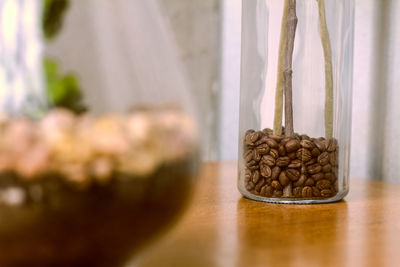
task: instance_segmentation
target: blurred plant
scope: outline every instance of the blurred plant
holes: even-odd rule
[[[71,74],[61,75],[59,69],[58,64],[55,60],[48,58],[44,58],[44,65],[46,77],[47,87],[47,92],[50,104],[50,106],[57,107],[61,107],[66,108],[77,113],[81,113],[86,111],[87,109],[82,102],[82,94],[79,85],[75,76]]]
[[[69,0],[44,0],[44,8],[42,25],[44,33],[46,39],[49,40],[55,37],[62,27],[64,15],[68,9],[69,5]]]
[[[82,95],[78,80],[74,75],[69,73],[64,75],[60,73],[59,67],[59,63],[54,59],[46,57],[43,61],[45,71],[47,87],[47,95],[50,107],[60,107],[69,109],[77,113],[81,113],[88,110],[82,102]],[[69,7],[69,0],[44,0],[44,8],[42,25],[45,38],[47,41],[51,41],[59,33],[62,28],[64,17]]]

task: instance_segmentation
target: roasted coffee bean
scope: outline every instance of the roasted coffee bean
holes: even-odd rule
[[[282,144],[280,144],[278,150],[280,156],[285,156],[286,154],[285,146]]]
[[[256,164],[256,165],[247,166],[248,169],[252,171],[258,170],[259,169],[259,165]]]
[[[292,181],[297,181],[300,177],[300,172],[298,170],[294,169],[287,169],[286,172],[286,176]]]
[[[325,165],[329,163],[329,153],[327,152],[323,152],[318,158],[318,162],[321,166]]]
[[[260,163],[260,174],[264,177],[268,178],[271,177],[272,172],[270,167],[267,165],[262,163],[261,165]]]
[[[274,189],[281,190],[283,189],[281,184],[276,180],[272,181],[271,185]]]
[[[273,134],[273,130],[269,128],[266,128],[262,130],[263,133],[267,135],[272,135]]]
[[[319,173],[322,169],[322,167],[318,164],[314,164],[310,166],[307,169],[308,173],[310,174],[314,174]]]
[[[300,143],[299,141],[295,139],[292,139],[288,141],[285,145],[286,152],[289,153],[296,151],[300,148]]]
[[[292,160],[296,159],[297,157],[295,152],[291,152],[293,153],[289,153],[287,156]]]
[[[321,153],[325,151],[326,150],[326,146],[324,141],[317,139],[318,140],[314,140],[314,143]]]
[[[251,161],[250,159],[250,161],[246,163],[246,166],[250,169],[251,166],[257,165],[257,162],[256,161],[252,159]]]
[[[312,195],[315,197],[320,197],[321,195],[319,189],[317,187],[313,186],[312,189]]]
[[[283,187],[284,187],[290,183],[290,181],[288,177],[287,176],[285,171],[282,171],[279,176],[279,181],[282,186]]]
[[[295,139],[300,142],[302,140],[300,135],[297,133],[295,133],[294,136]]]
[[[320,191],[321,196],[327,198],[327,197],[331,197],[332,195],[332,191],[329,189],[325,189]]]
[[[284,145],[291,140],[293,139],[290,137],[285,137],[281,140],[280,144],[283,144]]]
[[[339,184],[337,179],[334,184],[334,189],[337,193],[339,189]]]
[[[292,197],[292,184],[289,183],[288,185],[283,188],[283,197]]]
[[[332,153],[329,153],[329,162],[332,166],[336,166],[337,164],[337,157],[335,153],[334,152],[330,152]]]
[[[308,186],[313,186],[315,182],[314,181],[312,178],[309,178],[305,181],[305,185]]]
[[[318,148],[313,148],[311,152],[311,155],[314,157],[318,157],[321,153]]]
[[[270,178],[266,178],[265,181],[266,179],[266,184],[269,185],[272,183],[272,179]]]
[[[302,162],[299,160],[292,160],[288,166],[288,168],[300,168],[302,166]]]
[[[265,182],[265,180],[264,179],[260,179],[260,181],[256,184],[255,189],[257,192],[260,192],[262,187],[264,186]]]
[[[322,171],[325,173],[331,172],[332,168],[333,167],[329,164],[327,164],[322,167]]]
[[[321,173],[317,173],[313,175],[312,174],[312,178],[316,181],[318,181],[324,179],[325,177],[324,173],[320,172]]]
[[[257,170],[255,170],[252,175],[252,181],[255,185],[259,180],[260,176],[260,172]]]
[[[266,142],[270,148],[278,148],[278,144],[277,141],[271,138],[268,138],[266,141]]]
[[[267,197],[271,197],[273,195],[274,189],[272,186],[266,186],[265,192],[265,196]]]
[[[255,146],[260,146],[258,145],[266,144],[266,139],[267,141],[268,137],[264,135],[265,136],[262,136],[259,140],[254,143]]]
[[[282,197],[283,193],[283,191],[281,190],[276,190],[278,189],[274,190],[273,195],[275,197]]]
[[[318,181],[317,180],[316,185],[319,190],[328,189],[331,187],[331,182],[327,180],[323,179],[323,180]]]
[[[245,139],[245,143],[248,145],[253,146],[254,144],[261,136],[260,132],[256,132],[255,131],[247,133]]]
[[[294,197],[301,197],[302,195],[302,188],[300,187],[296,187],[293,189],[293,193]]]
[[[325,179],[330,181],[334,181],[335,180],[335,176],[331,173],[325,173]]]
[[[312,159],[306,162],[305,165],[308,166],[312,165],[316,163],[317,163],[317,158],[312,158]]]
[[[307,176],[303,174],[301,174],[299,179],[295,182],[294,181],[293,186],[298,187],[303,186],[303,185],[305,182],[307,178]]]
[[[300,143],[301,147],[309,150],[313,149],[315,146],[313,142],[307,139],[305,140],[303,139]]]
[[[276,161],[276,165],[280,167],[285,167],[289,165],[290,161],[291,160],[287,157],[279,157]]]
[[[246,163],[250,162],[253,158],[253,154],[254,154],[252,150],[248,150],[245,154],[245,161]]]
[[[337,146],[337,140],[333,138],[332,138],[328,140],[327,147],[327,151],[330,152],[334,152],[336,150]]]
[[[305,148],[299,148],[301,149],[297,150],[296,154],[298,159],[304,162],[307,162],[312,159],[312,156],[309,150]]]
[[[277,142],[282,142],[280,141],[284,138],[281,136],[277,136],[272,134],[272,135],[267,136],[271,139],[272,139]]]
[[[260,191],[260,195],[265,196],[266,187],[268,186],[264,185],[261,189]]]
[[[271,167],[275,166],[276,161],[275,158],[270,155],[264,155],[262,158],[262,162]]]
[[[338,168],[336,167],[332,169],[332,173],[336,178],[338,175]]]
[[[254,189],[255,185],[252,181],[249,181],[246,185],[246,189],[249,191]]]
[[[262,144],[258,146],[257,145],[256,150],[259,155],[265,155],[269,153],[270,151],[270,146],[269,148],[268,144]]]
[[[301,140],[310,140],[310,137],[308,135],[304,135],[304,134],[300,136],[301,138]]]
[[[302,190],[302,196],[303,198],[307,198],[312,197],[313,193],[312,188],[308,186],[305,186]]]
[[[281,171],[281,168],[277,166],[275,166],[274,168],[273,166],[271,178],[274,180],[278,179],[279,176]]]
[[[269,155],[270,155],[274,158],[277,159],[279,157],[279,153],[277,149],[271,149]]]
[[[303,174],[307,172],[307,168],[305,164],[302,164],[301,169],[301,173]]]
[[[253,159],[257,162],[259,162],[261,159],[262,155],[261,155],[257,153],[257,150],[254,150],[253,153]]]

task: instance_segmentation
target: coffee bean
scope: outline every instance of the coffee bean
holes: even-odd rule
[[[301,136],[301,140],[310,140],[310,137],[307,135],[301,135],[300,138]]]
[[[307,168],[305,164],[302,164],[301,169],[301,173],[303,174],[307,172]]]
[[[267,186],[265,190],[265,196],[270,197],[273,195],[274,189],[272,186]]]
[[[269,128],[266,128],[262,130],[263,133],[267,135],[272,135],[273,134],[273,130]]]
[[[285,167],[289,165],[290,161],[291,160],[287,157],[279,157],[276,161],[276,165],[280,167]]]
[[[246,189],[249,191],[254,189],[255,185],[252,181],[249,181],[246,186]]]
[[[245,154],[244,159],[245,157],[245,162],[247,163],[251,161],[253,158],[253,154],[254,154],[252,150],[248,150]]]
[[[293,139],[289,140],[285,145],[285,148],[288,153],[294,152],[295,151],[299,149],[300,147],[300,142],[298,140]]]
[[[289,183],[286,187],[283,188],[283,197],[292,197],[292,184]]]
[[[320,152],[324,152],[326,150],[326,146],[324,141],[320,140],[316,139],[318,140],[314,140],[314,143],[319,150]]]
[[[312,188],[308,186],[305,186],[302,190],[302,197],[307,198],[312,197],[312,192],[313,194]]]
[[[264,179],[260,179],[260,181],[256,184],[255,189],[257,192],[260,192],[261,188],[264,186],[265,182],[265,181]]]
[[[302,166],[302,162],[299,160],[292,160],[288,166],[288,168],[300,168]]]
[[[307,169],[308,173],[310,174],[314,174],[319,173],[322,169],[322,167],[318,164],[314,164],[310,166]]]
[[[298,159],[304,162],[306,162],[312,159],[312,156],[309,150],[305,148],[300,148],[300,149],[296,151],[298,152],[296,154]]]
[[[322,167],[322,171],[325,173],[331,172],[332,168],[333,167],[329,164],[327,164]]]
[[[327,151],[330,152],[334,152],[336,149],[338,145],[337,142],[338,141],[334,138],[332,138],[328,140],[327,147]]]
[[[297,181],[300,177],[300,172],[298,170],[294,169],[289,169],[287,170],[286,171],[286,176],[292,181]]]
[[[272,134],[272,135],[267,136],[271,139],[272,139],[277,142],[282,142],[280,141],[284,138],[281,136],[277,136]]]
[[[319,189],[317,187],[313,186],[312,189],[312,195],[315,197],[320,197],[321,195]]]
[[[285,146],[282,144],[280,144],[278,149],[279,155],[283,157],[284,155],[285,157],[286,153]]]
[[[334,189],[337,193],[339,189],[339,184],[337,179],[334,184]]]
[[[255,170],[252,175],[252,181],[255,185],[259,180],[260,176],[260,172],[257,170]]]
[[[312,174],[312,178],[316,181],[318,181],[324,179],[325,177],[324,173],[320,172],[321,173],[317,173],[313,175]]]
[[[319,149],[317,148],[313,148],[311,152],[311,155],[314,157],[318,157],[320,154],[321,153]]]
[[[309,150],[313,149],[315,146],[313,142],[307,139],[305,140],[303,139],[300,143],[301,147]]]
[[[265,136],[262,136],[259,140],[254,143],[255,146],[260,146],[258,145],[266,144],[268,137],[264,135]]]
[[[275,158],[270,155],[264,155],[262,158],[262,162],[271,167],[275,166],[276,161]]]
[[[285,137],[281,140],[280,144],[283,144],[284,145],[291,140],[293,139],[290,137]]]
[[[323,179],[324,180],[317,181],[316,185],[319,190],[328,189],[331,187],[331,182],[327,180]]]
[[[254,131],[252,132],[248,132],[250,133],[246,134],[245,141],[247,145],[253,146],[254,144],[261,136],[260,132],[256,132]]]
[[[278,189],[274,190],[273,195],[275,197],[282,197],[283,193],[283,191],[281,190],[276,190]]]
[[[293,195],[296,197],[301,197],[302,195],[302,188],[300,187],[295,187],[293,190]]]
[[[337,157],[335,153],[334,152],[330,152],[332,153],[329,153],[329,162],[332,166],[336,166],[337,164]]]
[[[261,155],[257,153],[257,150],[254,150],[253,153],[253,159],[257,162],[259,162],[261,159],[262,155]]]
[[[326,197],[325,198],[333,196],[332,195],[332,191],[329,189],[325,189],[320,191],[322,197]]]
[[[277,141],[271,138],[268,138],[266,141],[266,142],[270,148],[278,148],[278,144]]]
[[[269,178],[264,179],[266,180],[266,184],[269,185],[271,185],[272,181],[272,180],[273,179]]]
[[[307,176],[303,174],[301,174],[299,179],[295,182],[294,181],[293,186],[298,187],[303,186],[303,185],[305,182],[307,178]]]
[[[336,178],[338,175],[338,168],[336,167],[332,169],[332,173]]]
[[[261,165],[260,163],[260,174],[264,177],[268,178],[271,177],[272,172],[270,167],[267,165],[262,163]]]
[[[308,178],[305,183],[306,186],[313,186],[315,182],[314,181],[312,178]]]
[[[269,154],[274,158],[277,159],[279,157],[279,153],[277,149],[271,149]]]
[[[323,152],[318,158],[318,163],[322,166],[328,164],[330,159],[329,157],[329,153],[327,152]]]
[[[265,196],[266,187],[268,186],[264,185],[261,189],[260,191],[260,195]]]
[[[271,185],[274,189],[281,190],[283,189],[281,184],[276,180],[272,181]]]
[[[283,171],[281,173],[280,172],[279,181],[282,186],[283,187],[284,187],[290,183],[290,181],[288,177],[287,176],[285,171]]]
[[[270,151],[270,146],[269,148],[268,144],[262,144],[258,146],[257,146],[256,150],[259,155],[264,155],[269,153]]]
[[[271,178],[274,180],[278,179],[279,176],[281,171],[281,168],[277,166],[275,166],[274,168],[273,166]]]
[[[325,173],[325,177],[324,177],[326,180],[333,181],[335,180],[335,176],[331,173]]]
[[[289,153],[287,156],[292,160],[296,159],[297,157],[295,152],[291,152],[293,153]]]
[[[317,163],[317,159],[316,158],[312,158],[312,159],[306,162],[305,165],[308,166],[312,165],[316,163]]]
[[[251,166],[253,166],[257,165],[257,162],[256,161],[252,159],[251,161],[250,159],[250,161],[246,163],[246,166],[250,169]]]

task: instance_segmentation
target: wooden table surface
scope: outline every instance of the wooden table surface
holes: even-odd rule
[[[252,201],[241,197],[236,188],[237,170],[236,163],[205,163],[195,195],[190,207],[177,225],[157,244],[144,253],[131,265],[139,266],[300,266],[400,266],[400,185],[362,179],[351,179],[349,195],[341,202],[329,204],[309,205],[291,205],[269,204]]]

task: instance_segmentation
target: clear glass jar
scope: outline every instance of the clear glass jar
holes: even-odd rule
[[[268,202],[305,204],[337,201],[345,197],[349,190],[348,180],[351,126],[354,10],[354,0],[259,0],[251,1],[243,0],[242,34],[242,63],[241,74],[239,171],[238,188],[245,197],[255,200]]]
[[[0,96],[0,257],[0,266],[120,266],[149,241],[160,235],[176,220],[188,203],[198,171],[199,162],[196,113],[175,47],[174,41],[155,1],[100,0],[90,1],[46,0],[41,1],[21,0],[0,0]]]

